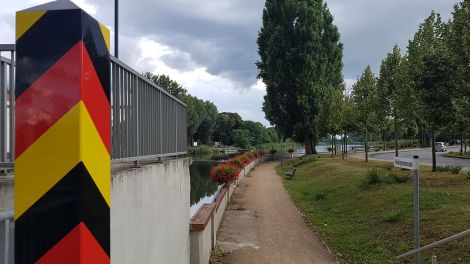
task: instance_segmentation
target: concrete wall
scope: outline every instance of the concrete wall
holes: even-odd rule
[[[161,163],[145,165],[140,168],[114,173],[112,177],[111,204],[111,260],[113,264],[144,263],[166,263],[185,264],[190,262],[190,252],[189,231],[190,185],[189,166],[191,162],[190,158],[176,159]]]
[[[194,231],[190,232],[191,253],[191,257],[190,264],[203,264],[201,263],[207,264],[210,258],[213,246],[212,244],[213,238],[213,218],[211,218],[205,229],[201,231]]]

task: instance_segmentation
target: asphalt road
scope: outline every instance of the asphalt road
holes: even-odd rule
[[[457,166],[455,165],[461,166],[467,170],[470,170],[470,159],[465,159],[451,158],[442,156],[443,152],[436,152],[436,159],[437,165],[448,165]],[[411,158],[415,155],[419,155],[420,162],[421,164],[430,165],[432,164],[432,154],[431,149],[421,149],[423,150],[400,151],[399,154],[400,157]],[[370,153],[370,158],[373,159],[380,160],[393,161],[395,154],[393,151],[388,153]],[[448,147],[448,152],[451,151],[457,152],[460,149],[457,147]]]

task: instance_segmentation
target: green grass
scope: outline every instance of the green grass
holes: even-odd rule
[[[449,153],[445,153],[441,156],[448,157],[458,158],[465,159],[470,159],[470,153],[465,154],[460,152],[447,152]]]
[[[334,250],[343,263],[395,263],[394,257],[412,249],[413,243],[413,219],[412,182],[410,172],[390,167],[390,163],[375,161],[365,163],[361,160],[351,159],[332,158],[327,155],[312,155],[277,168],[278,175],[282,175],[291,169],[294,162],[299,164],[294,180],[284,180],[284,185],[295,203],[303,212],[311,225]],[[470,228],[470,181],[467,174],[431,173],[430,168],[422,165],[420,178],[421,230],[421,245],[425,245]],[[434,250],[440,263],[470,263],[470,238],[446,245]],[[423,263],[430,262],[432,252],[422,254]],[[409,258],[402,263],[411,263],[413,258]],[[371,185],[369,176],[373,178]]]

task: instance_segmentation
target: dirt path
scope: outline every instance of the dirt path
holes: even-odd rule
[[[278,263],[282,264],[293,263],[317,263],[321,264],[338,263],[326,248],[318,237],[307,225],[304,219],[291,200],[283,186],[281,177],[276,175],[275,168],[278,162],[267,162],[258,166],[249,176],[242,179],[239,187],[233,195],[231,203],[227,211],[219,233],[217,244],[224,250],[232,252],[222,260],[222,263],[242,264],[247,263],[271,264]]]

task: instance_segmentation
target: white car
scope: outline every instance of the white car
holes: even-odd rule
[[[445,152],[447,151],[447,147],[446,147],[444,142],[435,142],[435,151],[438,152]]]

